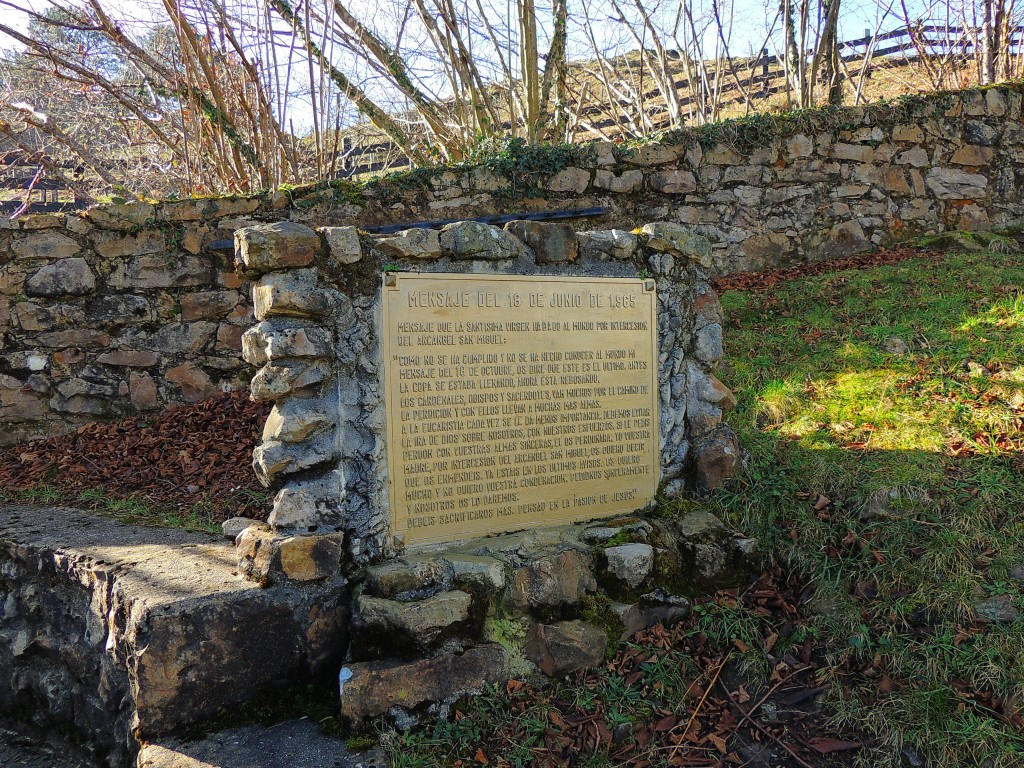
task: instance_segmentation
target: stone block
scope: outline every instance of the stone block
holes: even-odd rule
[[[598,170],[595,175],[594,187],[602,189],[617,193],[631,193],[640,189],[643,182],[643,172],[637,169],[622,172],[617,175],[610,171],[604,170]]]
[[[635,255],[639,246],[638,239],[633,233],[622,230],[607,230],[605,231],[581,232],[577,233],[577,240],[581,254],[586,258],[605,261],[610,259],[623,260],[631,258]]]
[[[607,568],[609,573],[632,588],[636,588],[648,578],[654,566],[654,549],[648,544],[638,542],[605,548],[604,554],[607,559]]]
[[[265,365],[253,377],[250,388],[253,399],[258,401],[275,400],[297,391],[304,390],[329,380],[333,374],[331,365],[323,360],[315,359],[308,361],[298,361],[286,364]]]
[[[55,348],[75,347],[86,348],[100,348],[109,346],[111,341],[110,335],[105,332],[85,329],[77,329],[64,331],[56,331],[40,334],[34,340],[39,346]]]
[[[342,264],[352,264],[358,262],[363,257],[357,227],[353,226],[344,226],[342,227],[325,227],[320,230],[324,236],[327,243],[329,255],[332,260]]]
[[[217,328],[216,323],[201,321],[192,323],[173,323],[163,326],[149,337],[144,343],[145,347],[151,350],[167,354],[197,354],[204,348],[213,336]]]
[[[505,230],[532,249],[538,264],[569,262],[575,261],[578,255],[578,245],[576,231],[571,225],[519,220],[505,224]]]
[[[147,373],[132,372],[129,377],[129,388],[130,398],[133,406],[139,410],[150,410],[159,407],[159,398],[157,386],[152,376]]]
[[[333,334],[324,327],[309,325],[301,325],[288,319],[280,318],[263,321],[243,333],[242,340],[242,357],[251,364],[257,365],[265,362],[287,358],[323,358],[334,357]]]
[[[108,229],[127,230],[144,225],[153,220],[155,213],[155,208],[151,203],[139,201],[127,202],[129,203],[113,204],[93,207],[85,212],[86,218],[98,227]]]
[[[273,407],[264,424],[262,439],[266,441],[275,440],[291,443],[301,442],[331,429],[336,422],[338,415],[337,406],[327,400],[311,398],[289,398],[278,403]]]
[[[994,151],[992,148],[978,145],[965,145],[958,148],[952,155],[950,162],[957,165],[972,166],[976,167],[988,165],[992,162],[994,155]]]
[[[80,244],[75,240],[61,233],[53,231],[43,231],[26,236],[14,238],[11,244],[11,252],[20,259],[48,259],[52,260],[65,259],[73,256],[81,250]]]
[[[415,228],[402,231],[395,235],[383,237],[375,240],[374,246],[389,257],[400,258],[422,259],[427,260],[440,258],[443,254],[440,236],[439,232],[433,229]]]
[[[552,555],[543,557],[528,565],[516,569],[513,575],[510,598],[515,608],[558,607],[578,603],[587,593],[596,590],[597,586],[588,556],[574,550],[568,550]]]
[[[166,381],[179,387],[186,402],[193,403],[198,402],[217,393],[219,389],[203,369],[191,362],[187,362],[168,369],[165,375]]]
[[[310,266],[321,253],[321,242],[317,233],[308,227],[293,222],[285,221],[246,227],[235,232],[235,262],[254,272],[268,272],[293,268]]]
[[[482,591],[485,595],[492,596],[499,593],[504,589],[506,582],[505,564],[496,558],[464,554],[446,553],[445,560],[451,565],[453,578],[455,583],[468,589]]]
[[[30,296],[51,297],[66,295],[80,296],[93,292],[96,285],[95,276],[86,261],[79,257],[60,260],[46,265],[26,279],[25,288],[26,294]]]
[[[691,171],[683,170],[669,170],[650,174],[648,181],[649,186],[652,191],[663,194],[685,194],[694,192],[697,188],[696,178]]]
[[[239,326],[222,323],[218,326],[216,338],[217,341],[216,346],[217,350],[223,351],[240,352],[242,347],[242,338],[245,329]]]
[[[937,167],[930,170],[925,178],[926,187],[939,199],[983,199],[987,194],[988,178],[980,174],[971,174],[959,169]]]
[[[345,495],[343,476],[341,470],[333,470],[321,477],[314,479],[295,480],[287,483],[276,494],[268,523],[276,530],[312,531],[324,527],[336,527],[342,523],[341,505]]]
[[[208,284],[211,273],[211,265],[206,259],[197,256],[175,253],[161,253],[159,255],[151,254],[140,255],[131,259],[126,265],[119,265],[109,278],[110,286],[119,289],[176,288],[199,286]]]
[[[398,649],[411,646],[425,651],[439,641],[462,628],[469,621],[472,597],[459,589],[438,593],[423,599],[406,602],[362,595],[356,601],[356,622],[361,642],[374,642]]]
[[[98,234],[94,236],[93,243],[95,250],[102,256],[109,258],[117,258],[147,254],[164,254],[167,250],[166,234],[159,230],[148,230],[135,234],[124,235],[110,234]]]
[[[423,596],[433,592],[450,590],[454,581],[454,568],[451,562],[446,558],[423,555],[406,557],[399,560],[392,560],[369,568],[366,573],[365,588],[368,595],[389,599],[413,596]]]
[[[647,236],[647,247],[660,252],[666,252],[692,260],[706,267],[713,266],[711,243],[708,239],[689,231],[680,225],[670,222],[654,222],[644,225],[641,231]]]
[[[924,141],[924,133],[920,126],[916,124],[907,124],[903,125],[898,125],[894,126],[892,134],[892,140],[919,143]]]
[[[711,434],[698,442],[695,448],[696,457],[695,476],[698,493],[709,493],[723,486],[726,481],[738,472],[740,465],[740,448],[738,440],[732,429],[726,426],[720,426]]]
[[[509,677],[507,653],[500,645],[487,644],[472,648],[461,654],[448,654],[409,663],[393,662],[373,662],[349,664],[342,669],[342,677],[346,680],[341,690],[340,707],[342,716],[354,727],[372,718],[383,715],[398,707],[404,710],[415,710],[429,703],[450,703],[470,693],[479,691],[486,685],[505,681]]]
[[[316,269],[303,269],[264,275],[253,288],[253,301],[256,320],[264,320],[270,317],[283,316],[318,318],[326,316],[338,302],[348,302],[348,298],[317,287],[318,273]]]
[[[581,621],[567,621],[554,624],[535,624],[526,638],[525,655],[549,677],[561,677],[578,670],[594,667],[603,663],[607,645],[607,637],[601,629]]]
[[[446,225],[440,232],[440,243],[443,250],[458,260],[498,260],[515,258],[523,252],[519,241],[499,228],[473,221],[464,221]]]
[[[340,569],[340,564],[343,551],[343,534],[309,535],[291,536],[280,541],[279,546],[280,569],[283,576],[294,581],[312,581],[338,576]]]
[[[186,293],[180,297],[181,319],[185,322],[200,320],[220,320],[239,303],[239,295],[237,291],[200,291],[193,293]]]
[[[694,346],[694,357],[703,362],[710,365],[720,359],[724,354],[724,350],[722,338],[722,326],[717,323],[711,323],[700,329],[697,334]]]
[[[896,163],[900,165],[909,165],[916,168],[924,167],[930,164],[927,152],[923,147],[914,147],[899,154],[896,159]]]
[[[583,194],[587,189],[590,183],[590,172],[581,168],[569,167],[558,172],[549,178],[545,186],[550,192]]]
[[[253,451],[253,468],[258,480],[266,487],[271,487],[283,481],[284,476],[293,474],[329,463],[337,458],[337,448],[333,433],[331,432],[301,443],[284,443],[280,441],[268,441],[260,443]]]
[[[122,367],[148,368],[156,365],[159,359],[154,352],[122,349],[100,354],[95,361],[100,364]]]

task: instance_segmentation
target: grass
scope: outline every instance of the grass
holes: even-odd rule
[[[1024,620],[986,627],[973,621],[973,606],[992,594],[1008,594],[1021,607],[1021,585],[1008,576],[1014,565],[1024,565],[1024,409],[1024,259],[1000,247],[998,252],[949,253],[937,261],[924,259],[794,281],[765,292],[727,292],[722,298],[727,318],[728,367],[722,378],[736,392],[740,405],[729,419],[750,455],[745,477],[713,501],[715,511],[759,540],[775,557],[814,575],[820,597],[835,609],[812,617],[812,626],[829,639],[835,667],[869,664],[869,674],[848,676],[835,683],[829,699],[836,721],[874,735],[877,746],[873,754],[861,753],[863,765],[897,765],[906,745],[937,765],[1019,765],[1024,758],[1024,734],[1004,718],[1024,703]],[[910,346],[904,355],[885,351],[892,336]]]
[[[943,255],[798,279],[768,289],[725,292],[727,361],[719,375],[737,394],[740,406],[727,417],[749,455],[744,474],[706,504],[711,511],[758,540],[779,567],[813,585],[814,598],[794,615],[768,615],[740,599],[718,599],[696,604],[686,632],[730,651],[735,667],[757,686],[768,674],[766,635],[778,654],[814,642],[830,733],[853,734],[865,745],[842,764],[888,768],[917,764],[940,768],[981,765],[997,768],[1024,765],[1024,618],[997,624],[977,622],[973,607],[992,596],[1004,596],[1023,609],[1024,512],[1024,259],[1000,242],[995,250],[955,249]],[[640,695],[615,676],[615,664],[529,695],[517,690],[491,690],[472,700],[452,723],[387,738],[395,766],[479,765],[494,754],[473,752],[481,745],[504,744],[504,765],[528,765],[556,705],[571,702],[574,713],[600,712],[607,727],[651,716],[651,686],[660,686],[663,701],[687,699],[689,656],[671,654],[646,670]],[[607,756],[580,753],[577,765],[609,765]],[[692,508],[693,501],[682,501],[677,512]]]
[[[19,503],[49,505],[67,505],[99,513],[124,523],[172,528],[198,532],[219,533],[221,529],[217,516],[212,504],[197,503],[188,505],[149,501],[143,498],[133,497],[125,498],[110,494],[101,486],[87,488],[77,491],[69,490],[45,483],[39,483],[28,488],[0,490],[0,503]]]

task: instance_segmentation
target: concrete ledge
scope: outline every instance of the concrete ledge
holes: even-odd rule
[[[174,731],[249,699],[260,688],[291,685],[337,669],[346,645],[350,603],[344,581],[333,580],[305,586],[281,585],[265,590],[239,576],[231,543],[211,536],[121,524],[72,509],[0,505],[0,712],[16,713],[39,726],[71,728],[111,767],[127,765],[138,750],[139,740]]]

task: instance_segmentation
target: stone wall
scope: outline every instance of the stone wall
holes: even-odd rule
[[[630,229],[637,221],[671,221],[711,240],[710,269],[718,273],[760,269],[848,253],[917,233],[1013,225],[1024,211],[1020,190],[1024,177],[1024,127],[1021,122],[1022,84],[1007,84],[992,88],[926,96],[878,105],[753,118],[674,132],[657,142],[634,147],[598,143],[587,147],[511,148],[480,165],[426,169],[360,185],[344,182],[251,198],[109,205],[78,215],[32,216],[12,222],[0,218],[0,326],[3,330],[0,385],[0,445],[72,428],[81,422],[137,413],[243,383],[250,372],[238,358],[239,336],[251,317],[246,288],[224,256],[209,245],[254,222],[288,219],[316,226],[375,225],[586,207],[605,207],[605,215],[577,222],[577,227]]]
[[[275,403],[252,461],[260,482],[277,492],[268,526],[250,528],[239,538],[241,569],[256,580],[272,580],[277,574],[300,579],[320,578],[350,564],[357,566],[393,554],[400,545],[389,536],[388,450],[384,405],[381,326],[383,266],[416,272],[587,277],[652,277],[656,285],[659,478],[666,495],[676,496],[685,488],[710,491],[737,467],[739,450],[733,432],[720,423],[724,410],[736,404],[733,395],[712,373],[723,352],[720,302],[708,284],[711,249],[707,240],[671,223],[650,223],[634,233],[618,230],[578,233],[570,226],[517,221],[502,229],[474,222],[455,222],[438,231],[411,229],[392,236],[364,237],[353,227],[327,227],[318,232],[293,222],[254,226],[236,232],[237,260],[256,279],[253,292],[257,324],[242,337],[245,360],[261,367],[251,382],[252,397]]]
[[[235,389],[245,384],[252,373],[240,358],[240,336],[252,319],[248,286],[235,274],[230,255],[213,252],[209,247],[216,238],[229,238],[262,203],[257,200],[214,200],[153,205],[142,203],[91,209],[83,215],[40,215],[14,221],[0,219],[0,324],[4,348],[0,358],[0,445],[69,430],[81,423],[143,413],[177,402],[194,402],[220,390]]]
[[[602,143],[570,151],[515,148],[480,165],[417,171],[388,182],[312,193],[300,202],[306,211],[318,211],[320,224],[385,224],[564,208],[604,207],[608,212],[586,224],[596,229],[631,226],[631,222],[665,220],[679,223],[713,241],[713,269],[720,273],[756,270],[842,255],[909,236],[951,229],[987,229],[1016,224],[1024,211],[1020,190],[1024,176],[1024,130],[1021,114],[1023,84],[1012,83],[986,89],[918,96],[868,106],[833,108],[782,115],[765,115],[671,132],[657,142],[632,147]]]

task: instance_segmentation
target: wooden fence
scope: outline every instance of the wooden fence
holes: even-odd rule
[[[923,55],[938,59],[951,57],[962,61],[974,55],[974,30],[955,26],[925,25],[912,29],[904,27],[874,36],[867,32],[864,37],[839,43],[840,59],[844,65],[861,62],[870,55],[871,63],[868,72],[879,69],[892,69],[910,66]],[[764,51],[758,59],[746,61],[740,70],[724,79],[719,96],[726,104],[742,104],[748,98],[761,100],[786,91],[784,66],[781,58]],[[410,162],[392,142],[379,140],[363,143],[346,136],[342,144],[339,178],[351,178],[410,167]],[[635,138],[627,129],[626,118],[616,114],[612,105],[593,104],[581,110],[579,115],[592,129],[580,139],[597,138],[602,132],[626,139]],[[674,80],[676,89],[685,93],[679,98],[682,109],[693,106],[696,100],[690,94],[688,78],[681,73]],[[1012,31],[1007,43],[1011,56],[1019,56],[1024,38],[1024,26]],[[660,105],[660,92],[654,86],[639,96],[645,104]],[[655,130],[667,126],[667,116],[654,114]],[[669,56],[679,59],[679,52],[669,51]],[[618,107],[631,106],[623,101]]]

